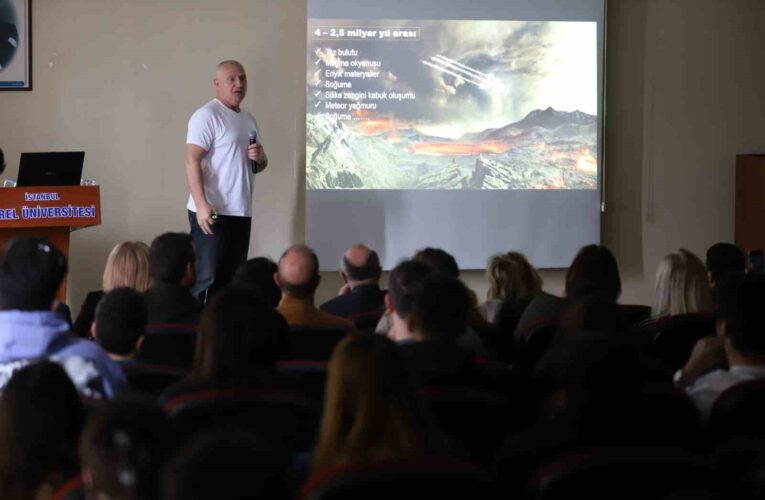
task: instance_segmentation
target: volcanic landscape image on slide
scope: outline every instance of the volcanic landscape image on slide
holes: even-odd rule
[[[360,21],[337,20],[329,22],[385,28],[390,26],[418,28],[418,41],[367,43],[351,52],[352,41],[309,40],[307,67],[306,184],[308,190],[343,189],[487,189],[498,190],[543,189],[597,189],[598,176],[597,60],[595,23],[577,22],[466,21],[428,21],[408,22],[386,20]],[[334,81],[343,81],[343,68],[357,65],[361,61],[376,61],[375,77],[353,82],[353,91],[327,89],[324,68],[333,68]],[[343,112],[332,112],[331,106],[338,106]]]

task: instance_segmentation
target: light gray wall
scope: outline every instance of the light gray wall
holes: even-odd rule
[[[69,301],[76,312],[86,291],[98,288],[107,253],[115,243],[127,239],[148,241],[165,230],[187,231],[183,158],[186,123],[193,110],[211,98],[214,64],[229,57],[241,60],[247,68],[251,87],[244,105],[258,117],[271,166],[256,181],[251,255],[278,256],[289,243],[303,240],[304,90],[305,0],[127,0],[34,0],[33,5],[33,92],[0,92],[0,146],[5,149],[11,177],[15,176],[20,151],[86,150],[85,177],[97,179],[102,188],[103,225],[73,233]],[[614,250],[624,276],[623,302],[650,303],[654,270],[663,255],[683,245],[701,255],[712,242],[733,239],[735,154],[765,151],[765,32],[758,24],[765,16],[765,2],[754,0],[610,0],[608,13],[606,107],[606,189],[608,210],[604,219],[604,242]],[[481,272],[467,272],[464,280],[482,297],[487,287]],[[548,291],[561,291],[562,271],[543,271]],[[334,293],[340,284],[334,273],[323,280],[320,300]]]

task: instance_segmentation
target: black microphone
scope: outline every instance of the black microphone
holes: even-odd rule
[[[257,144],[257,132],[253,130],[249,132],[249,145]],[[253,174],[257,174],[257,162],[253,160],[250,160],[250,164],[251,168]]]

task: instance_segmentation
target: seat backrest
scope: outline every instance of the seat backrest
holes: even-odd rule
[[[718,440],[735,435],[765,436],[765,379],[759,379],[740,383],[731,387],[718,396],[711,410],[709,421],[709,430],[713,437]]]
[[[624,315],[624,317],[628,325],[636,325],[650,318],[651,314],[651,307],[644,305],[628,304],[620,306]]]
[[[655,327],[656,331],[650,351],[673,370],[682,368],[687,361],[696,342],[703,337],[715,335],[715,317],[711,314],[698,314],[694,313],[666,317],[658,321]]]
[[[136,363],[122,365],[123,371],[126,377],[130,389],[136,391],[154,396],[158,396],[168,387],[184,379],[188,374],[188,370],[173,366]]]
[[[277,390],[292,393],[300,394],[315,402],[319,403],[323,402],[328,363],[324,361],[296,360],[285,360],[278,362],[278,370],[273,382],[274,386]]]
[[[53,500],[85,500],[86,496],[85,492],[84,483],[81,475],[78,474],[66,481],[54,491],[50,498]]]
[[[325,361],[329,360],[336,344],[350,333],[348,329],[333,327],[307,326],[295,326],[290,328],[288,335],[291,348],[290,354],[284,359],[299,360]]]
[[[483,473],[477,467],[450,459],[434,459],[429,459],[338,467],[311,478],[304,488],[301,497],[305,500],[389,500],[395,498],[412,498],[417,494],[438,499],[453,498],[474,499],[491,498],[491,485]]]
[[[509,399],[501,394],[475,386],[440,386],[429,387],[422,391],[423,398],[428,404],[438,428],[468,452],[473,460],[479,463],[489,464],[505,436],[518,430],[520,413],[515,413]]]
[[[704,499],[717,498],[712,480],[711,468],[705,459],[680,449],[670,448],[631,448],[612,447],[573,450],[550,460],[533,474],[527,486],[526,497],[541,500],[560,500],[574,498],[602,499],[621,498],[629,499],[648,498],[695,498]]]
[[[300,395],[246,388],[228,388],[221,389],[195,391],[177,396],[164,403],[163,408],[171,417],[180,435],[185,438],[203,431],[226,429],[242,429],[254,432],[270,440],[275,444],[291,452],[309,451],[314,444],[319,418],[319,406]]]
[[[172,366],[188,369],[192,366],[196,344],[196,333],[194,325],[176,324],[148,325],[137,357],[142,363]]]
[[[349,317],[354,323],[359,332],[372,333],[375,329],[385,310],[382,308],[376,311],[370,311]]]

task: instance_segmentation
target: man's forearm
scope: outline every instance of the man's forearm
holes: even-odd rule
[[[268,165],[268,158],[264,150],[263,155],[263,160],[257,164],[257,172],[259,173],[265,170]]]
[[[205,196],[203,179],[201,162],[193,160],[187,160],[185,165],[186,169],[186,174],[188,187],[195,204],[198,207],[208,203]]]

